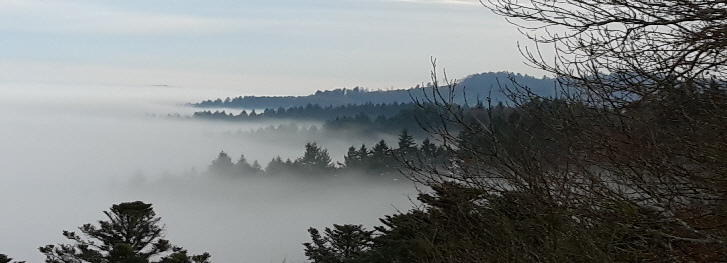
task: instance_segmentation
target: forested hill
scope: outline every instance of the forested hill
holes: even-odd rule
[[[412,98],[420,100],[426,100],[426,95],[431,95],[431,85],[427,84],[425,88],[416,87],[404,90],[373,91],[364,88],[356,87],[351,89],[343,88],[325,91],[318,91],[314,94],[306,96],[249,96],[202,101],[193,105],[199,107],[216,107],[259,109],[270,108],[284,108],[305,106],[309,104],[324,106],[339,106],[343,105],[372,103],[376,104],[403,103],[412,102]],[[464,104],[465,100],[471,104],[478,99],[484,100],[489,96],[495,101],[507,102],[507,98],[501,91],[501,87],[512,86],[510,78],[514,79],[519,85],[528,87],[538,95],[549,97],[553,95],[555,80],[550,78],[536,78],[531,76],[504,72],[491,72],[471,75],[459,81],[455,89],[455,103]]]

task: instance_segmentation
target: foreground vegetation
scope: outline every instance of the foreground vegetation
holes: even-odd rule
[[[430,128],[454,152],[449,172],[418,166],[411,178],[432,187],[436,191],[419,195],[424,207],[382,219],[383,226],[371,231],[359,226],[336,225],[323,231],[309,230],[313,242],[306,244],[306,255],[314,262],[725,262],[727,258],[727,137],[727,83],[727,7],[723,1],[658,1],[536,0],[524,1],[493,0],[482,2],[494,12],[512,19],[535,44],[536,48],[522,47],[523,54],[531,65],[550,72],[560,80],[558,97],[542,98],[517,81],[502,84],[516,106],[506,115],[497,106],[486,106],[479,111],[459,112],[451,101],[452,84],[444,79],[441,89],[428,100],[449,113],[441,119],[448,124]],[[557,57],[549,57],[539,53],[547,48],[555,49]],[[448,127],[462,127],[460,132],[452,132]]]
[[[225,152],[221,152],[208,168],[207,173],[213,176],[220,176],[228,178],[238,178],[265,177],[283,175],[291,175],[321,179],[350,173],[365,174],[373,178],[399,178],[402,170],[408,170],[408,167],[425,163],[442,169],[448,166],[449,156],[447,149],[430,141],[427,137],[420,144],[416,143],[414,137],[405,130],[400,133],[397,145],[390,147],[385,140],[381,140],[370,149],[364,144],[359,147],[351,146],[341,162],[334,163],[327,150],[320,147],[314,142],[306,143],[304,155],[294,160],[288,159],[284,160],[279,156],[272,159],[264,169],[256,159],[251,165],[243,153],[236,162]]]
[[[482,104],[466,111],[455,105],[448,94],[456,91],[454,84],[433,75],[433,93],[425,99],[436,107],[440,118],[437,125],[421,124],[436,137],[449,156],[446,165],[434,162],[403,163],[408,178],[431,187],[433,192],[420,194],[421,207],[380,219],[383,225],[370,230],[358,225],[335,225],[322,231],[310,228],[311,242],[304,244],[305,254],[313,262],[727,262],[727,136],[727,40],[727,3],[713,0],[615,1],[585,0],[536,0],[524,1],[496,0],[482,2],[496,13],[517,20],[539,48],[552,47],[558,52],[555,59],[523,49],[529,63],[554,74],[561,83],[559,96],[543,99],[517,80],[503,86],[515,106],[504,107]],[[41,247],[50,262],[149,262],[127,239],[94,235],[99,229],[88,224],[80,230],[105,242],[97,252],[84,253],[88,243],[69,231],[65,234],[76,246]],[[306,155],[289,163],[311,175],[332,167],[324,151],[312,143],[306,146]],[[154,245],[146,251],[172,251],[161,260],[206,261],[208,256],[191,257],[154,235],[146,235]],[[118,212],[128,210],[112,207],[110,221],[101,221],[101,230],[124,226],[128,220],[113,221]],[[142,207],[143,218],[153,226],[157,221],[142,202],[118,205]],[[211,168],[235,167],[228,156],[221,154]],[[355,160],[356,147],[347,156]]]
[[[140,201],[113,204],[110,211],[103,211],[109,220],[98,220],[98,226],[91,224],[85,224],[78,228],[82,234],[71,231],[63,231],[63,236],[73,243],[41,246],[38,250],[46,256],[45,263],[79,263],[83,262],[96,263],[209,263],[210,253],[205,253],[197,255],[191,255],[183,248],[172,244],[169,240],[164,239],[164,228],[151,205]],[[24,261],[14,261],[5,254],[0,254],[0,263],[24,263]]]

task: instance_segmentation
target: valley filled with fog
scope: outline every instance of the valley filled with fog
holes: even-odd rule
[[[301,243],[309,241],[308,227],[320,228],[334,224],[362,224],[369,228],[378,224],[378,217],[409,209],[417,192],[414,184],[405,182],[389,183],[352,178],[318,181],[289,177],[224,179],[204,173],[220,151],[225,151],[235,160],[243,153],[248,160],[258,160],[263,166],[276,156],[294,159],[303,153],[305,143],[314,140],[329,152],[334,161],[339,161],[350,145],[373,145],[382,138],[394,143],[395,137],[378,136],[328,139],[299,137],[257,138],[247,131],[283,124],[291,121],[246,123],[204,121],[195,119],[165,117],[170,114],[189,115],[196,110],[182,104],[231,95],[212,89],[198,89],[157,86],[92,86],[25,83],[2,83],[0,89],[0,186],[0,209],[4,215],[0,222],[0,233],[7,238],[0,245],[6,253],[19,260],[42,262],[43,256],[36,248],[47,244],[68,243],[61,235],[62,230],[76,231],[78,226],[105,218],[103,212],[116,203],[139,200],[152,204],[166,226],[168,239],[193,253],[210,252],[213,262],[301,262],[305,259]],[[320,127],[321,123],[297,122],[300,127]]]
[[[0,233],[0,263],[97,263],[378,262],[727,262],[727,81],[727,1],[374,0],[342,1],[182,1],[4,0],[0,2]]]

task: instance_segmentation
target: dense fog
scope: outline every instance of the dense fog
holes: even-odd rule
[[[264,166],[272,157],[295,158],[303,154],[303,144],[310,138],[281,138],[277,140],[265,140],[229,134],[277,124],[273,123],[244,123],[206,122],[181,118],[167,118],[167,114],[191,114],[194,110],[181,104],[230,95],[211,89],[196,89],[159,86],[135,87],[61,85],[26,83],[2,83],[0,87],[0,157],[0,209],[4,215],[0,221],[0,233],[7,238],[0,245],[1,251],[18,260],[42,263],[43,255],[37,251],[38,246],[67,242],[61,235],[61,230],[73,230],[85,223],[93,223],[105,217],[103,212],[116,203],[139,200],[152,204],[166,226],[168,239],[194,253],[211,252],[213,262],[300,262],[305,260],[301,243],[309,241],[308,227],[322,228],[334,224],[363,224],[369,228],[377,224],[380,216],[410,209],[417,190],[411,182],[383,183],[353,178],[319,181],[305,181],[289,177],[224,180],[203,173],[222,149],[235,159],[244,154],[249,161],[258,160]],[[317,143],[329,151],[334,160],[340,159],[348,146],[375,143],[376,139],[354,138],[349,141],[338,138]],[[314,123],[297,123],[301,126],[321,125]]]

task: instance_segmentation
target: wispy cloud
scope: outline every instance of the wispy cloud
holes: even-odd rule
[[[471,6],[476,5],[480,5],[480,2],[475,0],[468,0],[470,1],[464,0],[390,0],[388,1],[405,2],[415,3],[430,4],[437,4],[458,5],[467,5]]]
[[[77,33],[126,34],[168,34],[191,33],[213,33],[246,30],[246,22],[237,19],[233,19],[175,14],[169,14],[134,12],[95,5],[85,2],[63,2],[41,1],[6,0],[0,2],[0,29],[12,31]]]

